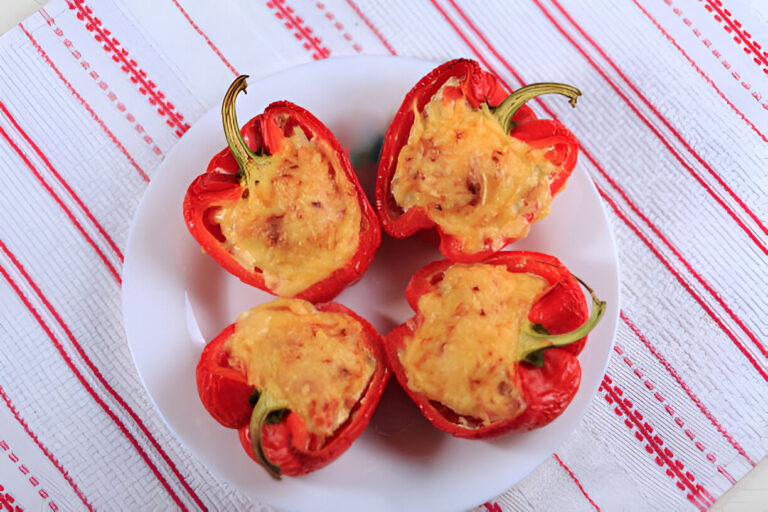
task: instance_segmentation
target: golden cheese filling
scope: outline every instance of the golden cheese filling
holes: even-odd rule
[[[225,237],[224,246],[245,268],[261,268],[267,286],[278,295],[291,297],[324,279],[348,262],[357,250],[361,223],[361,211],[354,184],[348,179],[328,143],[317,139],[308,140],[302,129],[296,128],[291,136],[282,140],[280,150],[270,157],[267,165],[257,168],[247,183],[243,196],[235,201],[222,202],[214,217]]]
[[[548,188],[558,168],[545,158],[546,149],[533,149],[528,144],[508,135],[484,103],[480,109],[473,108],[464,97],[443,101],[443,88],[457,86],[459,82],[452,78],[435,94],[420,114],[414,104],[414,120],[407,143],[400,152],[391,185],[391,191],[397,203],[405,210],[414,207],[423,207],[428,217],[446,233],[456,236],[462,241],[466,252],[478,252],[488,245],[495,250],[502,249],[505,238],[519,238],[527,235],[531,222],[547,216],[552,198]]]
[[[521,356],[518,341],[522,324],[535,301],[549,286],[543,278],[531,274],[511,273],[504,267],[485,264],[455,264],[447,270],[435,290],[419,297],[418,308],[422,320],[411,337],[407,338],[398,355],[408,380],[409,387],[446,406],[461,416],[475,418],[485,425],[520,414],[526,406],[520,390],[516,368]]]
[[[245,371],[248,382],[263,394],[268,394],[274,401],[287,404],[286,408],[298,414],[305,421],[307,430],[321,441],[330,437],[347,419],[352,409],[362,396],[375,370],[376,360],[365,346],[361,324],[350,316],[338,313],[318,311],[311,303],[297,299],[277,299],[268,303],[257,306],[241,314],[237,319],[234,333],[224,344],[230,355],[230,365]]]

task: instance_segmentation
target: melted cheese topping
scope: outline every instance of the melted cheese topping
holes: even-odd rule
[[[267,165],[254,169],[242,198],[235,201],[222,202],[214,217],[226,239],[223,246],[246,268],[259,268],[263,273],[266,285],[279,296],[292,297],[325,278],[348,262],[357,250],[360,230],[361,212],[354,185],[348,180],[328,143],[314,139],[309,141],[301,129],[296,128],[291,136],[282,140],[280,150],[270,158]]]
[[[466,252],[479,252],[487,244],[495,250],[503,248],[505,238],[519,238],[527,235],[531,222],[547,216],[552,197],[548,188],[557,168],[545,158],[546,149],[533,150],[528,144],[508,135],[486,106],[475,110],[463,96],[453,100],[443,100],[442,90],[446,87],[455,87],[458,83],[453,79],[448,81],[419,114],[414,104],[414,120],[407,143],[401,150],[391,185],[392,193],[397,203],[405,210],[416,206],[424,208],[427,214],[444,232],[455,236],[462,241]]]
[[[517,416],[525,409],[526,405],[521,394],[516,367],[521,358],[518,341],[522,323],[535,301],[547,289],[547,281],[532,274],[510,273],[504,266],[455,264],[447,270],[435,290],[420,297],[418,307],[421,322],[398,354],[408,379],[409,387],[448,407],[458,414],[481,420],[483,424]]]
[[[346,419],[364,392],[375,369],[376,361],[363,342],[362,325],[352,317],[338,313],[317,311],[311,303],[297,299],[277,299],[248,310],[238,317],[233,335],[226,341],[225,348],[230,353],[230,365],[245,371],[249,383],[264,394],[268,394],[275,400],[288,404],[286,408],[303,417],[309,434],[315,434],[321,441],[331,436]]]

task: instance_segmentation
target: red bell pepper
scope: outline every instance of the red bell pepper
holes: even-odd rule
[[[302,475],[322,468],[340,456],[365,429],[379,401],[389,376],[389,371],[386,365],[382,338],[368,322],[341,304],[331,302],[316,305],[318,311],[347,315],[360,324],[363,344],[376,361],[376,366],[365,390],[351,410],[345,422],[320,446],[309,442],[310,435],[306,427],[307,419],[287,409],[267,393],[260,393],[248,381],[246,373],[233,363],[225,344],[234,333],[236,324],[229,325],[204,348],[196,368],[196,379],[199,396],[207,411],[223,426],[239,430],[239,435],[243,448],[250,457],[261,465],[274,477]]]
[[[361,278],[373,259],[380,240],[380,228],[376,214],[365,195],[353,170],[348,156],[330,130],[308,111],[287,101],[281,101],[270,104],[263,113],[250,120],[239,130],[234,108],[236,95],[247,88],[246,76],[240,76],[233,83],[225,95],[222,107],[223,124],[228,146],[212,158],[205,173],[197,177],[189,187],[184,200],[184,218],[191,233],[205,251],[229,272],[245,283],[276,295],[275,291],[268,287],[261,269],[244,267],[224,245],[226,238],[213,217],[217,210],[216,203],[246,198],[249,192],[246,186],[249,174],[258,177],[259,167],[265,165],[271,157],[280,151],[282,140],[288,137],[297,129],[303,130],[308,139],[317,139],[327,142],[346,179],[353,184],[361,212],[360,232],[357,247],[351,258],[327,277],[309,286],[293,296],[313,302],[329,301],[347,286]]]
[[[448,269],[456,264],[446,260],[434,262],[422,268],[413,275],[406,289],[407,301],[416,313],[414,317],[396,328],[385,337],[385,349],[390,367],[400,384],[430,422],[438,428],[458,437],[469,438],[483,438],[500,435],[511,430],[528,430],[540,427],[550,422],[563,412],[576,393],[580,383],[581,371],[577,356],[585,345],[587,333],[598,323],[605,309],[605,303],[598,300],[591,288],[573,276],[564,265],[552,256],[533,252],[509,252],[497,254],[476,265],[503,266],[508,272],[533,274],[544,279],[549,284],[534,302],[520,330],[521,357],[506,372],[516,377],[524,407],[518,415],[486,423],[472,417],[462,416],[443,404],[409,386],[409,377],[399,355],[426,317],[419,311],[419,299],[426,294],[434,292]],[[594,308],[590,314],[579,282],[591,293]],[[477,349],[483,350],[483,339],[477,339]]]
[[[439,66],[418,82],[406,95],[386,134],[379,163],[376,190],[376,208],[385,231],[395,238],[405,238],[421,230],[436,228],[440,238],[439,247],[443,255],[452,261],[467,262],[479,261],[502,249],[491,247],[487,239],[481,251],[470,252],[464,246],[464,240],[446,232],[429,217],[423,206],[413,206],[405,210],[397,202],[392,192],[392,180],[396,171],[400,152],[407,143],[414,120],[414,108],[421,113],[424,108],[450,79],[459,80],[459,87],[446,87],[443,91],[443,101],[464,96],[474,110],[487,106],[509,135],[526,143],[533,149],[547,149],[545,156],[558,170],[550,179],[549,191],[553,197],[562,190],[576,163],[578,150],[578,140],[558,121],[538,118],[524,102],[541,94],[558,93],[569,97],[573,106],[581,93],[572,86],[550,83],[530,84],[511,93],[507,92],[495,76],[481,69],[477,62],[465,59],[457,59]],[[523,216],[528,225],[535,220],[535,212]],[[504,237],[502,248],[516,239],[511,237]]]

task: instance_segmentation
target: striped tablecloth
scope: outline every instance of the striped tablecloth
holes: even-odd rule
[[[223,91],[241,70],[257,78],[310,60],[360,54],[396,54],[440,61],[461,56],[477,59],[511,89],[535,80],[575,83],[585,93],[577,109],[547,98],[533,104],[540,114],[560,119],[581,139],[581,159],[600,190],[619,246],[622,308],[615,349],[601,387],[579,427],[546,463],[509,491],[479,506],[478,510],[705,510],[764,456],[768,448],[768,57],[768,13],[764,4],[733,0],[530,1],[526,2],[451,0],[288,0],[207,2],[188,0],[55,0],[0,39],[0,510],[130,510],[266,508],[215,477],[175,439],[152,406],[134,368],[123,331],[120,300],[122,263],[129,226],[140,198],[164,156],[197,118],[219,103]]]

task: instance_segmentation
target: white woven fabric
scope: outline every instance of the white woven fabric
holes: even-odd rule
[[[202,1],[182,0],[55,1],[0,39],[0,450],[0,501],[28,509],[162,510],[172,508],[227,510],[263,508],[224,482],[218,481],[176,440],[152,406],[136,374],[124,336],[120,305],[120,271],[130,222],[142,194],[161,160],[188,126],[216,104],[238,70],[257,78],[314,59],[345,55],[389,53],[441,61],[461,56],[479,60],[512,88],[534,81],[560,81],[577,85],[585,93],[577,109],[546,98],[536,111],[560,118],[583,142],[582,160],[604,196],[622,261],[622,317],[615,348],[603,385],[580,426],[552,458],[508,492],[480,506],[477,510],[704,510],[768,452],[768,102],[768,52],[768,17],[764,6],[736,0],[683,0],[482,2],[468,0]]]

